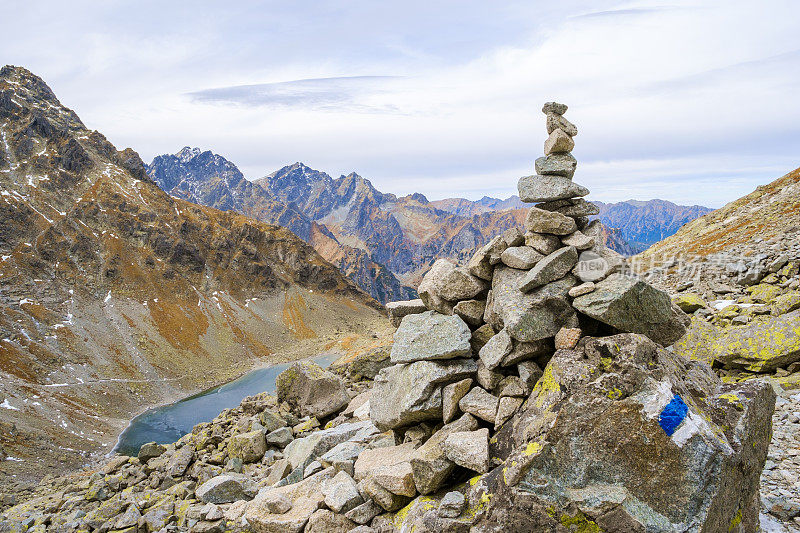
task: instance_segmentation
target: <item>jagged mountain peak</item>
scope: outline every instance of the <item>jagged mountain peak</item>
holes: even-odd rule
[[[180,151],[175,154],[181,162],[187,162],[198,156],[202,153],[201,149],[197,147],[193,147],[185,146]]]

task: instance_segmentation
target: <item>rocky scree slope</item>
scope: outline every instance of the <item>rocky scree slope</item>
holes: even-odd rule
[[[294,202],[284,202],[262,187],[247,180],[235,165],[220,155],[194,148],[185,147],[175,155],[162,155],[155,158],[147,168],[148,175],[163,189],[173,196],[222,210],[233,210],[261,221],[286,227],[311,245],[328,261],[336,266],[351,280],[381,303],[412,297],[415,293],[412,288],[402,285],[386,267],[372,260],[364,250],[340,243],[333,234],[324,227],[311,221]]]
[[[119,151],[101,134],[87,129],[75,113],[62,105],[43,81],[23,68],[6,66],[0,72],[0,355],[0,484],[7,488],[13,481],[34,480],[46,473],[83,465],[93,453],[107,450],[128,420],[146,406],[169,401],[239,375],[275,357],[274,352],[286,350],[285,358],[331,344],[344,334],[354,333],[353,347],[376,342],[371,336],[384,328],[379,305],[363,293],[289,230],[169,197],[148,178],[138,154],[129,149]]]
[[[524,231],[511,229],[488,243],[464,266],[438,260],[420,285],[421,301],[395,302],[389,309],[400,322],[390,351],[376,349],[328,372],[311,363],[296,363],[278,377],[276,398],[262,394],[245,401],[171,445],[146,444],[135,458],[116,456],[100,469],[71,479],[55,480],[30,500],[4,512],[6,527],[26,526],[92,530],[308,532],[355,531],[361,532],[578,531],[750,532],[759,529],[758,484],[767,453],[775,393],[765,382],[723,383],[707,364],[687,359],[664,347],[683,335],[687,319],[666,294],[641,281],[614,272],[621,263],[595,239],[586,217],[585,189],[572,181],[571,147],[576,128],[563,117],[566,106],[549,102],[544,108],[550,133],[538,175],[520,179],[521,196],[540,203],[529,211]]]

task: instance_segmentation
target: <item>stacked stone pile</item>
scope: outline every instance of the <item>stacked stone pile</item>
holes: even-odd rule
[[[436,261],[419,286],[420,302],[395,303],[388,308],[398,326],[391,350],[368,354],[333,373],[308,363],[296,363],[277,378],[277,397],[262,394],[200,426],[172,446],[145,445],[137,458],[116,457],[78,485],[8,510],[5,517],[10,527],[148,533],[156,531],[355,532],[582,531],[748,532],[758,530],[758,484],[768,450],[775,393],[759,380],[725,385],[706,364],[686,359],[665,348],[684,334],[686,318],[665,293],[620,272],[621,259],[598,244],[599,226],[588,223],[584,189],[570,181],[577,167],[570,153],[577,129],[563,117],[566,106],[549,102],[544,108],[549,136],[535,176],[520,179],[520,192],[533,203],[524,228],[510,230],[490,241],[462,267],[446,260]]]

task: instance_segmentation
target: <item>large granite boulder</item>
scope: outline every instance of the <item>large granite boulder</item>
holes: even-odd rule
[[[420,361],[404,365],[397,365],[384,369],[376,376],[370,401],[370,418],[379,429],[386,430],[418,423],[427,420],[442,420],[442,386],[473,376],[477,371],[477,363],[472,359],[452,359],[441,361]]]
[[[280,401],[285,401],[303,415],[323,418],[337,412],[346,406],[350,399],[342,379],[338,376],[322,368],[316,363],[309,361],[303,361],[294,363],[277,376],[276,383],[277,394]]]
[[[470,355],[471,351],[470,341],[471,332],[467,324],[458,315],[446,315],[433,311],[429,311],[422,313],[405,316],[394,335],[394,343],[391,350],[390,358],[392,363],[407,363],[425,360],[451,359]]]
[[[473,479],[467,489],[468,510],[459,519],[477,531],[531,531],[706,532],[731,531],[739,533],[758,531],[759,480],[768,449],[775,395],[770,385],[757,381],[726,385],[704,364],[687,360],[664,349],[642,335],[623,334],[602,338],[588,338],[575,350],[557,350],[523,409],[500,429],[493,439],[491,455],[504,462],[479,478]]]
[[[577,310],[599,321],[625,332],[644,334],[662,345],[670,345],[683,336],[689,319],[678,308],[673,306],[669,295],[640,280],[619,274],[613,274],[604,280],[597,283],[593,292],[575,298],[572,304]]]

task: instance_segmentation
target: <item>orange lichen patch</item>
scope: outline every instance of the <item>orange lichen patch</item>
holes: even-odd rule
[[[315,338],[317,335],[310,327],[305,324],[303,314],[307,309],[307,305],[305,299],[299,294],[290,295],[286,292],[282,312],[284,325],[293,333],[296,338],[303,339]]]
[[[183,307],[178,303],[167,302],[159,299],[158,303],[153,301],[148,304],[150,315],[160,335],[170,343],[174,348],[195,351],[200,351],[200,338],[206,331],[208,327],[208,319],[199,307],[188,306]]]
[[[343,350],[351,350],[358,339],[358,335],[349,335],[340,340],[340,345]]]

